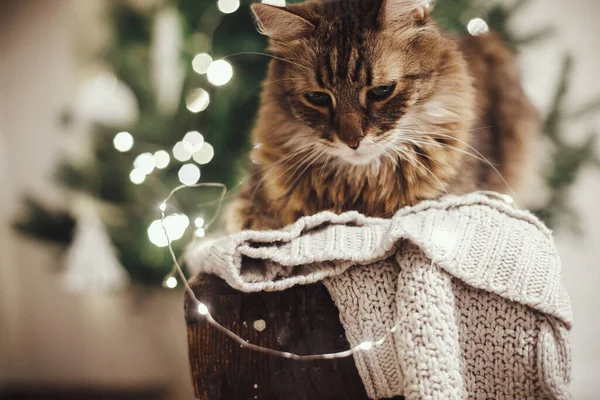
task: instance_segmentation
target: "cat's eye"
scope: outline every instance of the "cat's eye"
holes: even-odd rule
[[[392,84],[390,85],[378,86],[368,91],[367,96],[372,100],[381,100],[385,99],[391,95],[394,90],[395,86],[396,85]]]
[[[322,92],[309,92],[305,94],[305,98],[312,104],[316,106],[325,106],[329,105],[331,101],[331,97],[326,93]]]

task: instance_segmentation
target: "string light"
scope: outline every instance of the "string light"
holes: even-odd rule
[[[115,149],[121,152],[126,152],[132,149],[134,142],[133,136],[128,132],[120,132],[115,135],[113,140],[113,144]]]
[[[173,154],[175,158],[179,161],[184,162],[189,160],[192,156],[191,152],[188,151],[184,145],[183,141],[178,141],[173,148]]]
[[[163,210],[159,221],[164,233],[163,238],[166,238],[168,249],[174,264],[173,269],[169,275],[177,273],[184,285],[186,291],[190,297],[195,303],[200,316],[204,317],[209,324],[239,344],[242,348],[273,355],[289,359],[309,361],[312,360],[335,359],[348,357],[360,351],[370,351],[374,346],[378,346],[384,343],[388,336],[398,328],[398,323],[390,329],[376,342],[370,341],[365,341],[356,346],[344,351],[333,353],[324,354],[302,355],[288,352],[284,352],[250,343],[216,321],[205,304],[199,301],[187,280],[171,244],[173,237],[168,233],[169,227],[168,218]],[[214,216],[206,225],[208,227],[216,220],[219,215],[227,190],[223,184],[213,183],[192,184],[191,187],[217,187],[222,189],[221,194],[218,200],[218,207]],[[163,204],[167,204],[170,199],[176,192],[190,186],[178,186],[169,193]]]
[[[164,150],[160,150],[154,153],[155,164],[156,168],[163,169],[167,167],[169,165],[170,161],[170,157],[168,152]]]
[[[192,67],[195,72],[199,74],[204,74],[206,73],[209,66],[212,62],[213,60],[211,56],[209,54],[205,53],[200,53],[195,56],[192,61]]]
[[[186,98],[186,107],[190,112],[194,113],[198,113],[205,110],[208,106],[210,102],[210,96],[208,92],[203,89],[199,88],[194,90],[190,92]]]
[[[198,309],[199,314],[204,315],[209,315],[209,311],[206,305],[200,302],[199,302],[197,307]]]
[[[176,287],[177,285],[177,280],[175,277],[171,276],[172,277],[168,277],[165,281],[165,286],[170,289],[172,289]]]
[[[200,132],[196,131],[187,132],[183,139],[183,143],[184,147],[187,151],[191,153],[195,153],[199,151],[203,147],[204,143],[204,137]]]
[[[227,61],[223,60],[217,60],[212,62],[209,66],[207,70],[207,78],[209,82],[215,86],[221,86],[227,84],[231,79],[233,75],[233,68]]]
[[[159,209],[164,212],[166,210],[167,206],[168,205],[164,202],[159,205]]]
[[[214,155],[214,150],[213,146],[209,143],[205,142],[201,149],[195,153],[193,154],[193,158],[198,164],[202,165],[207,164],[213,159]]]
[[[203,227],[205,222],[203,218],[201,217],[197,217],[194,221],[194,226],[195,224],[196,228],[201,228]]]
[[[196,228],[195,235],[196,237],[201,238],[205,236],[205,230],[202,228],[198,228],[197,230]]]
[[[190,222],[187,216],[178,214],[173,214],[164,218],[164,221],[156,220],[151,223],[147,231],[149,240],[157,247],[166,247],[173,241],[181,239],[189,225]],[[162,230],[163,221],[166,228],[166,232]]]
[[[135,169],[139,169],[146,175],[150,174],[156,166],[156,161],[154,157],[151,153],[141,153],[134,161],[134,165]]]
[[[238,0],[218,0],[218,1],[217,5],[220,11],[225,14],[229,14],[235,12],[240,6],[240,1]]]
[[[131,182],[138,185],[143,183],[144,182],[146,178],[146,173],[145,175],[144,171],[139,168],[134,168],[131,172],[129,176]]]
[[[196,184],[199,180],[201,175],[201,171],[196,165],[192,164],[185,164],[179,169],[178,176],[181,183],[188,186]]]
[[[474,36],[478,36],[486,34],[489,32],[489,28],[487,22],[480,18],[474,18],[469,21],[467,25],[467,29],[470,34]]]

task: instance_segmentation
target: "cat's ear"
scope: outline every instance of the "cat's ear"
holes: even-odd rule
[[[266,4],[258,3],[253,3],[251,8],[255,16],[259,32],[277,41],[288,40],[299,38],[310,34],[315,28],[312,23],[298,15],[288,8],[284,7],[278,7]]]
[[[428,18],[433,4],[433,0],[383,0],[379,13],[378,20],[379,24],[384,27],[389,27],[406,25],[408,23],[422,23]]]

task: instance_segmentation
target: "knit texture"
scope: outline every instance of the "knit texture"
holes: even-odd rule
[[[326,212],[303,218],[280,231],[245,231],[223,238],[209,247],[194,245],[187,250],[187,262],[200,273],[215,273],[233,287],[244,292],[282,290],[297,284],[306,284],[323,280],[338,308],[348,341],[352,346],[381,338],[392,328],[393,334],[370,350],[355,354],[356,366],[371,399],[403,395],[408,399],[568,398],[570,374],[570,356],[567,335],[572,323],[570,303],[562,282],[560,262],[549,231],[532,214],[479,194],[451,196],[402,209],[391,219],[367,218],[353,211],[339,215]]]

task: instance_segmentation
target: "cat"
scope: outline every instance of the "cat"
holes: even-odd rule
[[[281,7],[258,3],[252,5],[259,31],[268,36],[272,56],[263,88],[257,122],[251,138],[256,145],[252,155],[256,166],[230,206],[227,218],[227,231],[280,228],[304,216],[327,210],[339,213],[353,209],[372,217],[390,217],[402,207],[449,194],[461,194],[477,190],[508,192],[519,185],[540,123],[538,114],[521,89],[513,54],[494,33],[478,36],[454,37],[442,32],[430,17],[429,2],[424,0],[313,0]]]

